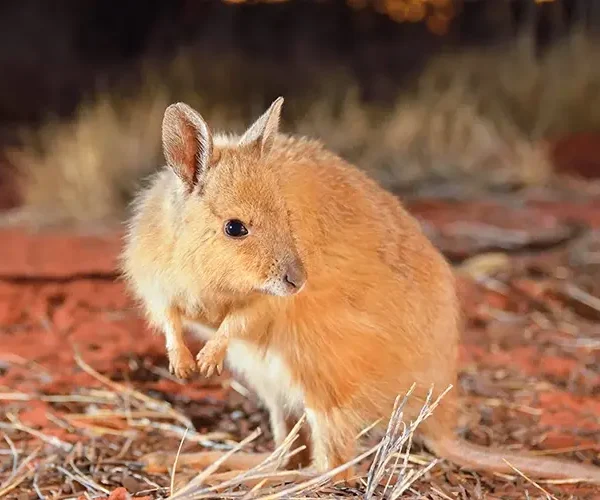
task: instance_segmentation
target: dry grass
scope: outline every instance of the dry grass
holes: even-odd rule
[[[139,179],[154,168],[160,153],[160,135],[156,125],[160,123],[164,109],[169,103],[165,93],[157,91],[150,93],[143,92],[139,98],[129,101],[104,98],[90,105],[83,105],[73,120],[68,123],[50,122],[36,133],[27,137],[27,147],[17,151],[9,152],[9,160],[18,166],[25,205],[50,220],[60,222],[65,219],[78,222],[109,221],[117,218]]]
[[[81,404],[80,413],[63,413],[53,418],[68,434],[68,440],[47,435],[21,423],[18,414],[9,413],[0,425],[6,447],[2,449],[12,462],[9,473],[0,484],[0,497],[15,492],[46,498],[64,498],[73,496],[65,493],[78,491],[87,498],[109,495],[121,482],[132,484],[137,488],[136,495],[180,499],[203,499],[208,498],[261,500],[285,498],[332,498],[361,496],[367,500],[374,498],[397,499],[435,465],[437,460],[426,463],[410,455],[413,435],[420,424],[432,414],[443,395],[433,402],[430,394],[415,422],[403,422],[403,409],[411,395],[412,390],[398,399],[385,434],[380,441],[346,464],[320,475],[310,471],[285,472],[279,469],[289,454],[302,422],[302,418],[281,446],[277,448],[257,467],[220,479],[218,470],[226,458],[249,446],[261,434],[258,428],[238,444],[229,440],[218,444],[223,437],[197,434],[188,419],[165,402],[154,399],[130,387],[110,380],[97,372],[76,353],[76,361],[80,368],[104,385],[102,390],[83,390],[76,394],[52,396],[56,403]],[[203,471],[192,475],[188,470],[183,483],[178,477],[176,461],[168,473],[159,474],[144,469],[143,450],[168,448],[174,436],[181,436],[178,455],[186,438],[205,447],[229,450],[225,456]],[[370,469],[360,476],[356,488],[337,488],[332,479],[334,475],[366,460],[373,460]],[[37,396],[21,394],[20,400],[35,400]],[[14,395],[2,393],[0,399],[11,401]]]
[[[526,138],[536,140],[567,133],[595,130],[600,130],[600,68],[594,63],[600,55],[600,40],[576,31],[568,37],[550,47],[536,58],[526,37],[511,44],[493,49],[472,51],[459,54],[450,54],[436,59],[421,75],[419,86],[419,95],[433,97],[452,92],[458,102],[466,99],[474,106],[478,113],[496,124],[504,135],[504,126],[514,127]]]
[[[414,467],[409,461],[413,435],[420,424],[431,415],[444,394],[432,402],[430,392],[416,420],[407,424],[403,419],[403,410],[412,392],[412,388],[406,395],[398,398],[390,419],[387,430],[381,441],[352,460],[330,471],[319,475],[307,473],[304,481],[297,481],[292,487],[277,482],[277,469],[287,455],[300,427],[301,421],[296,426],[282,445],[268,458],[258,466],[227,481],[213,486],[202,486],[217,468],[217,464],[210,470],[208,469],[169,497],[174,500],[186,498],[191,499],[211,498],[218,492],[219,498],[239,498],[261,500],[273,500],[281,498],[328,498],[327,492],[333,485],[333,476],[375,455],[367,474],[358,480],[363,485],[354,491],[355,496],[362,495],[364,499],[381,498],[397,499],[418,479],[431,469],[438,462],[434,460],[425,466]],[[240,492],[240,487],[246,486],[249,481],[257,485],[249,491],[245,489]],[[275,486],[265,487],[266,481],[275,479]]]
[[[535,60],[522,41],[501,49],[448,54],[431,62],[412,91],[406,90],[387,110],[361,103],[349,82],[333,71],[325,87],[309,85],[305,97],[287,101],[284,127],[293,132],[321,138],[327,146],[365,169],[390,189],[415,193],[437,185],[470,185],[479,190],[544,184],[552,174],[542,139],[567,132],[600,129],[600,67],[591,63],[600,56],[600,45],[578,33]],[[25,138],[22,149],[11,152],[10,159],[21,174],[25,204],[35,219],[85,223],[120,219],[139,180],[162,164],[159,135],[162,113],[168,103],[182,99],[197,107],[216,129],[238,130],[253,118],[276,92],[269,76],[277,73],[277,68],[259,67],[247,61],[218,61],[206,72],[206,56],[186,52],[167,68],[149,63],[144,85],[133,94],[101,94],[97,101],[86,102],[71,121],[64,123],[51,122]],[[230,75],[245,75],[244,80]],[[242,82],[252,82],[246,89]]]

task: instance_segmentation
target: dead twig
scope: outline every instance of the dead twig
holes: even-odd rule
[[[15,414],[7,414],[7,418],[11,423],[11,425],[3,423],[0,423],[0,428],[12,429],[21,431],[31,435],[52,446],[68,452],[72,449],[72,445],[61,440],[55,436],[48,436],[20,422]]]
[[[111,491],[103,487],[94,481],[82,475],[75,473],[73,473],[61,466],[56,465],[55,468],[70,479],[77,482],[86,488],[91,490],[95,493],[100,492],[109,495]]]
[[[139,401],[144,403],[149,408],[165,412],[176,420],[183,424],[187,428],[193,428],[192,422],[186,417],[172,408],[168,403],[154,399],[136,390],[119,383],[113,381],[99,373],[83,360],[76,346],[74,344],[74,357],[77,364],[80,368],[93,377],[116,392],[128,395],[133,397]]]
[[[174,493],[175,475],[177,467],[177,463],[186,437],[187,432],[187,428],[186,431],[180,442],[176,456],[174,462],[171,475],[170,488],[170,494],[173,495]]]
[[[34,475],[35,471],[31,468],[24,470],[38,455],[41,449],[42,448],[37,448],[29,455],[28,455],[18,467],[16,471],[4,482],[0,486],[0,498],[17,488],[21,483]]]
[[[542,492],[545,494],[547,499],[558,500],[556,497],[551,494],[537,483],[511,464],[505,459],[503,459],[505,463],[519,475]]]

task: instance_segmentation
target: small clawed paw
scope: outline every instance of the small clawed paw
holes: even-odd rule
[[[219,375],[221,374],[223,369],[226,351],[226,347],[221,344],[211,344],[209,341],[197,355],[197,364],[200,374],[208,378],[212,376],[215,372]]]
[[[193,356],[189,350],[189,349],[185,348],[172,350],[168,352],[169,362],[169,369],[171,373],[180,378],[189,378],[196,370],[197,366]]]

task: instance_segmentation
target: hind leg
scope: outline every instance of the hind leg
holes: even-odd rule
[[[297,423],[299,419],[293,415],[287,415],[281,406],[276,401],[267,401],[266,405],[269,411],[270,422],[275,448],[279,447],[285,440]],[[310,430],[306,421],[301,426],[293,443],[290,448],[290,453],[301,447],[305,448],[293,454],[286,465],[286,469],[296,469],[310,466],[311,456],[311,451]]]
[[[296,439],[292,447],[292,451],[302,446],[305,448],[297,452],[291,457],[286,466],[286,468],[292,470],[306,468],[311,465],[312,455],[312,450],[311,433],[309,425],[305,420],[300,428]],[[289,434],[299,420],[291,415],[286,418],[286,428]]]
[[[323,473],[347,463],[355,457],[356,451],[356,430],[347,415],[342,410],[336,409],[327,411],[307,410],[307,416],[312,435],[313,464],[319,473]],[[354,467],[350,467],[336,475],[333,479],[352,483],[354,476]]]

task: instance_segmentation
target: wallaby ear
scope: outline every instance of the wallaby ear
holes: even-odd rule
[[[200,114],[185,103],[176,103],[167,107],[162,124],[162,139],[164,155],[168,165],[183,181],[190,192],[197,184],[202,182],[211,161],[213,146],[212,136],[208,126]]]
[[[256,120],[252,126],[246,131],[240,140],[239,145],[255,143],[260,149],[261,155],[268,154],[272,147],[279,130],[279,124],[282,106],[284,101],[283,97],[279,97],[274,101],[266,112]]]

